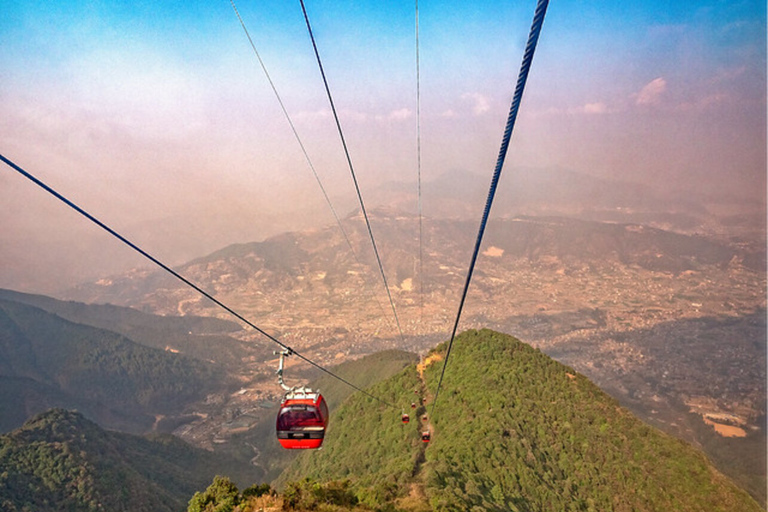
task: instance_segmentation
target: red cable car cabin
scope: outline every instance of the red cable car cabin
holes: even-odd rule
[[[322,445],[328,420],[328,409],[325,401],[321,394],[305,388],[289,391],[283,399],[277,419],[276,427],[278,440],[284,449],[316,449]]]

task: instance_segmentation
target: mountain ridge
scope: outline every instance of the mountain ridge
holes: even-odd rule
[[[754,272],[765,272],[766,252],[764,248],[743,245],[694,234],[684,234],[636,223],[604,222],[563,217],[519,215],[511,218],[496,219],[488,225],[487,245],[504,249],[503,260],[578,268],[586,266],[636,265],[646,270],[678,273],[710,265],[721,266],[740,265]],[[336,225],[324,229],[279,234],[260,242],[233,244],[179,266],[178,271],[215,294],[253,296],[255,285],[265,290],[298,287],[309,292],[312,286],[355,288],[378,285],[372,280],[360,280],[359,274],[375,275],[366,233],[360,215],[354,214],[342,220],[350,240],[356,246],[357,258],[353,258]],[[198,314],[213,310],[214,306],[180,283],[158,270],[133,272],[70,289],[67,298],[90,303],[111,302],[119,305],[146,308],[162,314]],[[461,268],[465,263],[458,255],[467,255],[477,224],[470,221],[424,219],[425,264],[430,270],[430,288],[450,288],[454,280],[431,267]],[[416,228],[417,217],[388,208],[371,211],[371,218],[381,246],[387,249],[383,263],[395,288],[403,293],[403,281],[420,279],[413,269],[413,255],[418,253],[417,240],[402,236]],[[183,312],[178,305],[182,301],[187,305]],[[313,279],[315,273],[321,273],[322,277]],[[252,305],[257,313],[262,309]]]
[[[75,301],[64,301],[38,294],[31,294],[0,288],[0,300],[4,299],[38,308],[68,321],[114,332],[125,336],[135,342],[148,347],[163,350],[171,350],[202,361],[212,361],[229,366],[238,365],[243,358],[254,353],[254,348],[233,337],[242,331],[242,327],[233,321],[209,317],[183,316],[159,316],[131,308],[118,306],[111,304],[87,304]]]
[[[75,512],[92,512],[96,510],[156,512],[175,512],[183,507],[194,490],[205,484],[219,471],[236,472],[239,478],[247,478],[248,470],[232,462],[227,462],[208,452],[194,448],[171,436],[142,437],[104,430],[78,412],[52,409],[29,420],[21,427],[0,437],[0,508],[7,512],[57,512],[64,510]]]
[[[227,379],[221,367],[162,350],[145,347],[118,333],[72,322],[27,304],[0,299],[0,378],[3,382],[1,408],[10,408],[0,416],[0,426],[5,430],[18,427],[20,405],[18,398],[27,392],[31,401],[23,404],[26,415],[39,412],[53,406],[78,407],[100,417],[108,425],[134,432],[146,431],[153,425],[155,413],[180,412],[189,402],[203,398],[209,389],[224,387]]]
[[[487,330],[464,332],[456,340],[438,405],[419,409],[410,425],[401,425],[397,414],[357,394],[333,413],[322,452],[302,454],[276,483],[282,487],[306,477],[321,483],[347,479],[360,504],[382,507],[385,502],[397,508],[410,503],[404,510],[418,510],[424,503],[412,504],[411,486],[422,485],[431,510],[673,510],[693,511],[760,510],[759,504],[712,467],[700,451],[641,422],[583,376],[511,337]],[[420,379],[413,365],[391,379],[370,388],[372,394],[396,393],[395,403],[410,400]],[[425,446],[419,439],[422,415],[436,411],[436,416],[428,419],[433,439]],[[425,374],[427,387],[433,390],[443,364],[428,365]],[[431,353],[445,354],[445,343]]]

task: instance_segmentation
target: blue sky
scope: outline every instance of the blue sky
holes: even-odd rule
[[[0,20],[0,152],[47,181],[112,224],[150,243],[169,234],[148,232],[146,225],[158,219],[193,218],[213,234],[210,251],[225,243],[260,238],[241,221],[225,236],[219,218],[277,214],[286,204],[323,207],[322,197],[228,1],[96,1],[43,3],[4,0]],[[567,0],[551,2],[508,158],[508,168],[563,168],[597,176],[648,183],[668,189],[726,192],[751,198],[765,198],[766,18],[764,2],[689,1],[581,2]],[[491,176],[535,2],[463,2],[421,1],[420,12],[423,174],[425,181],[454,168]],[[389,179],[414,180],[416,171],[414,2],[307,0],[306,4],[363,191]],[[237,6],[317,168],[333,196],[346,197],[353,192],[298,2],[281,1],[237,2]],[[0,175],[0,229],[17,251],[0,251],[0,263],[17,271],[28,267],[28,247],[51,247],[90,232],[6,168]],[[179,262],[202,247],[189,245],[185,250],[162,249],[169,259]]]

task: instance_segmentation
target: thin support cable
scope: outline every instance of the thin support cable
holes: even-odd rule
[[[275,96],[286,119],[315,178],[327,203],[340,227],[346,241],[352,247],[346,232],[341,225],[339,217],[313,164],[293,122],[271,77],[259,53],[233,0],[230,0],[231,5],[240,23],[242,28]]]
[[[305,356],[297,352],[260,328],[253,323],[185,277],[138,246],[98,219],[51,187],[4,156],[0,153],[0,160],[29,180],[68,206],[147,259],[208,299],[221,308],[265,337],[279,345],[284,349],[290,351],[298,357],[316,368],[356,390],[381,403],[390,407],[397,408],[396,406],[380,398],[375,396],[353,384]]]
[[[548,0],[539,0],[534,15],[520,70],[498,156],[475,245],[468,271],[456,318],[433,401],[430,419],[434,416],[437,400],[458,326],[482,240],[504,162],[521,101],[530,68],[548,5]]]
[[[350,155],[328,83],[316,43],[306,9],[304,4],[304,0],[300,0],[301,5],[308,31],[330,105],[341,141],[357,194],[359,202],[378,265],[400,336],[404,341],[404,336],[386,277],[383,266],[373,234],[370,222],[367,214]]]
[[[423,321],[424,295],[423,251],[423,226],[422,203],[422,196],[421,169],[422,165],[421,154],[421,103],[420,80],[420,55],[419,32],[419,11],[418,0],[415,0],[415,33],[416,59],[416,89],[417,131],[417,200],[419,232],[418,264],[420,308],[420,321]]]
[[[273,81],[266,67],[234,2],[234,0],[230,0],[231,5],[249,42],[251,47],[270,86],[288,123],[310,169],[313,174],[341,232],[351,252],[356,263],[360,266],[363,266],[340,219],[325,188],[319,175],[316,170],[308,153]],[[384,314],[384,307],[376,294],[372,295],[382,312]],[[390,326],[392,326],[391,321],[388,316],[383,314]]]

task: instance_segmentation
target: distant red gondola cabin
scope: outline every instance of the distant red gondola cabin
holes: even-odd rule
[[[422,432],[421,438],[423,442],[427,443],[430,441],[431,435],[429,431],[424,431],[426,432]]]
[[[284,449],[315,449],[321,447],[328,421],[328,409],[325,401],[321,394],[304,388],[289,391],[283,399],[277,419],[276,427],[278,440]]]
[[[410,422],[409,421],[410,419],[408,414],[402,414],[402,423],[406,424]]]

